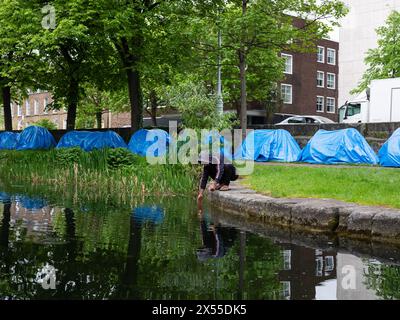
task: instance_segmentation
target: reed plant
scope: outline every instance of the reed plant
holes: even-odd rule
[[[194,193],[198,173],[196,167],[180,165],[151,165],[147,163],[146,159],[135,155],[124,149],[105,149],[86,152],[76,149],[56,149],[48,151],[0,151],[0,179],[3,184],[12,185],[49,186],[55,193],[82,200],[89,200],[116,201],[120,203],[127,203],[136,197],[188,195]]]

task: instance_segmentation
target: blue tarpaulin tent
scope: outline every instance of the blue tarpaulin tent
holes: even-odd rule
[[[150,222],[155,224],[159,224],[163,222],[164,218],[164,211],[162,208],[155,206],[151,206],[147,207],[139,207],[134,209],[133,212],[133,216],[134,218],[137,223],[142,223]]]
[[[19,135],[18,133],[8,132],[3,132],[1,133],[0,134],[0,150],[12,150],[16,149],[18,137]]]
[[[301,150],[298,144],[288,131],[279,129],[280,130],[256,130],[248,134],[248,135],[240,148],[235,152],[235,159],[253,160],[259,162],[277,161],[278,162],[295,162],[299,160]]]
[[[158,129],[151,130],[141,129],[132,136],[128,146],[130,151],[135,154],[142,156],[146,156],[148,151],[150,152],[150,156],[156,157],[166,155],[170,141],[170,137],[168,133],[164,130]],[[149,151],[150,146],[152,149]]]
[[[95,149],[112,148],[127,148],[126,144],[120,135],[113,131],[100,132],[78,131],[73,131],[64,135],[61,139],[56,148],[68,148],[79,147],[86,151],[91,151]]]
[[[387,142],[383,145],[379,152],[380,163],[382,166],[389,167],[400,167],[400,129],[397,129]]]
[[[362,135],[356,130],[356,129],[352,128],[343,130],[333,131],[319,130],[309,142],[302,152],[301,161],[314,164],[338,164],[342,163],[357,164],[369,164],[374,165],[378,164],[378,157]]]
[[[24,130],[20,135],[19,133],[16,149],[20,151],[25,150],[34,150],[49,149],[55,147],[56,143],[51,133],[45,128],[37,126],[30,126]]]

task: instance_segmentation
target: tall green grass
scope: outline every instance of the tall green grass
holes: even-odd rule
[[[79,149],[58,149],[47,151],[0,151],[0,179],[3,184],[14,185],[28,184],[32,186],[47,185],[57,193],[74,193],[68,195],[78,197],[82,200],[86,199],[107,201],[109,199],[120,202],[129,202],[131,198],[149,196],[170,196],[194,193],[197,177],[197,171],[195,167],[179,165],[149,165],[145,159],[134,155],[122,149],[106,149],[89,152],[84,152]]]

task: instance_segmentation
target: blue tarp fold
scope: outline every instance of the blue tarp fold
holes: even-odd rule
[[[279,129],[280,130],[256,130],[248,134],[248,135],[240,148],[235,152],[235,159],[248,160],[253,160],[259,162],[266,162],[270,161],[283,162],[295,162],[299,160],[301,150],[298,144],[288,131]]]
[[[380,164],[381,165],[387,167],[400,167],[400,129],[397,129],[387,142],[383,145],[379,152]]]
[[[127,148],[126,144],[120,135],[113,131],[100,132],[78,131],[73,131],[64,135],[61,139],[56,148],[70,148],[79,147],[86,151],[91,151],[95,149],[112,148]]]
[[[319,130],[309,142],[302,152],[300,161],[315,164],[339,164],[343,163],[356,164],[369,164],[374,165],[378,164],[378,157],[362,135],[355,128],[333,131]]]
[[[130,151],[135,154],[142,156],[147,156],[149,150],[149,156],[157,157],[165,155],[167,152],[170,141],[170,137],[168,133],[164,130],[158,129],[151,130],[141,129],[132,136],[128,146]]]
[[[18,133],[10,132],[4,132],[0,133],[0,150],[15,150],[16,148],[19,134]]]
[[[51,133],[45,128],[37,126],[31,126],[27,128],[20,134],[19,133],[16,149],[20,151],[25,150],[42,150],[42,149],[46,150],[55,147],[56,143]]]

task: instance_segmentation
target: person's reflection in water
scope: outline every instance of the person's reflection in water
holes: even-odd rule
[[[202,262],[210,259],[217,258],[221,258],[225,256],[229,248],[232,247],[237,236],[237,230],[233,228],[229,228],[223,227],[218,223],[208,221],[207,216],[203,211],[199,211],[200,225],[200,229],[202,237],[203,246],[196,251],[198,260]]]

